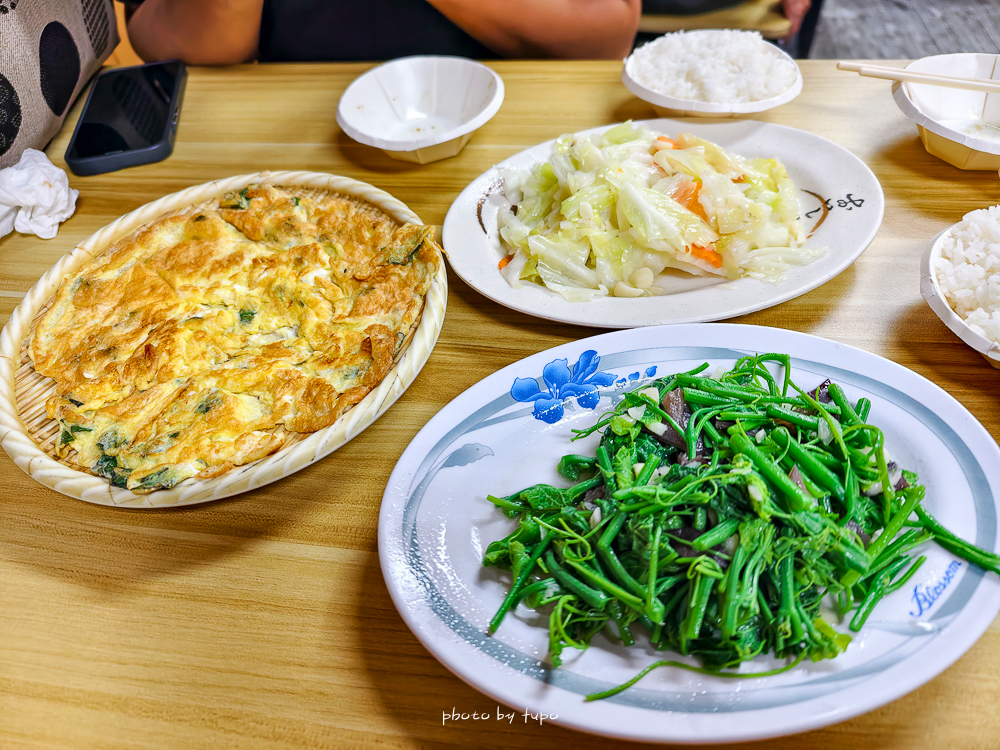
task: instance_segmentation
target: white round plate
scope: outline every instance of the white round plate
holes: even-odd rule
[[[40,483],[66,495],[96,504],[120,507],[160,508],[190,505],[229,497],[271,483],[313,464],[354,438],[383,415],[412,383],[428,359],[440,333],[447,304],[447,273],[442,263],[436,271],[410,345],[379,384],[332,425],[288,441],[280,451],[209,479],[189,478],[171,488],[142,494],[111,486],[108,480],[58,460],[53,448],[59,427],[45,416],[44,402],[54,391],[54,381],[37,373],[23,348],[36,316],[67,277],[131,232],[162,216],[197,210],[198,206],[256,182],[356,196],[379,208],[400,223],[420,223],[419,218],[405,204],[376,187],[348,178],[323,173],[280,171],[236,176],[194,186],[151,202],[105,226],[53,265],[26,294],[0,333],[0,446],[24,472]]]
[[[497,303],[535,316],[561,322],[605,328],[625,328],[668,323],[704,322],[729,318],[770,307],[804,294],[833,278],[854,262],[873,240],[881,224],[885,201],[879,182],[869,168],[849,151],[819,136],[790,127],[750,120],[708,123],[659,119],[636,122],[654,131],[672,135],[687,131],[747,157],[780,158],[798,189],[803,218],[811,235],[809,246],[826,248],[824,255],[805,266],[787,271],[785,281],[777,285],[748,278],[731,281],[678,274],[676,285],[664,296],[636,298],[607,297],[585,302],[574,303],[539,285],[523,282],[518,290],[511,287],[498,271],[498,263],[507,253],[501,250],[496,218],[497,210],[504,202],[499,167],[527,167],[551,157],[553,140],[528,149],[496,165],[469,184],[449,209],[444,225],[443,243],[453,270],[469,285]],[[583,134],[602,132],[612,125],[586,130]]]
[[[928,560],[906,586],[883,600],[844,654],[831,661],[804,663],[778,676],[740,680],[706,676],[679,670],[657,669],[631,689],[611,698],[585,704],[584,695],[620,684],[666,653],[652,651],[643,637],[632,649],[613,644],[600,633],[585,652],[564,651],[564,665],[553,670],[543,665],[548,639],[547,618],[522,607],[508,615],[494,637],[484,635],[506,592],[510,574],[481,566],[483,549],[512,530],[515,524],[486,500],[487,494],[508,495],[540,481],[565,486],[554,469],[562,454],[595,451],[598,435],[570,444],[571,429],[590,426],[623,389],[709,361],[712,368],[756,351],[791,353],[795,382],[812,388],[828,377],[841,384],[852,401],[864,396],[872,400],[871,421],[882,428],[895,461],[918,474],[927,491],[926,508],[952,531],[986,549],[998,549],[997,520],[1000,491],[1000,449],[980,423],[949,394],[914,372],[869,353],[805,334],[743,324],[673,326],[608,333],[533,355],[486,378],[452,401],[423,428],[400,458],[385,491],[378,527],[381,567],[397,609],[423,644],[457,676],[502,703],[580,730],[627,739],[680,743],[703,743],[761,739],[809,730],[868,712],[919,687],[947,668],[975,643],[1000,611],[1000,581],[930,543],[919,550]],[[570,397],[543,413],[560,417],[551,424],[534,417],[533,404],[517,402],[510,392],[517,377],[533,379],[558,402],[562,388],[583,395],[587,406]],[[761,656],[742,671],[762,671],[784,663]],[[594,385],[594,372],[614,374],[611,386]]]

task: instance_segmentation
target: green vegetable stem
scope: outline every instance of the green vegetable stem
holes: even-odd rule
[[[915,475],[887,462],[884,433],[868,421],[873,406],[864,398],[853,404],[839,384],[805,390],[791,380],[789,355],[768,353],[740,358],[730,370],[705,378],[709,365],[659,379],[627,394],[590,429],[577,431],[575,441],[599,432],[595,455],[568,454],[558,463],[558,474],[573,484],[565,489],[539,483],[510,495],[488,498],[518,525],[511,534],[488,545],[483,564],[512,571],[510,590],[489,625],[491,635],[519,603],[549,613],[549,660],[557,668],[564,648],[586,649],[597,632],[630,647],[644,634],[652,648],[697,658],[700,666],[666,658],[651,665],[623,685],[588,696],[588,701],[618,694],[661,665],[723,676],[765,677],[790,669],[802,661],[834,658],[848,647],[852,637],[836,629],[821,609],[823,600],[831,601],[852,632],[860,630],[882,599],[907,584],[926,559],[910,555],[933,540],[957,557],[1000,574],[1000,556],[970,544],[945,529],[922,505],[927,492]],[[738,666],[764,653],[789,660],[784,668],[741,674]],[[643,420],[627,416],[628,409],[643,406]],[[677,419],[678,398],[684,405],[684,420]],[[664,402],[650,397],[652,386]]]

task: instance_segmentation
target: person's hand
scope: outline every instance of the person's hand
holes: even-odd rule
[[[782,5],[784,14],[791,22],[791,27],[788,35],[791,36],[798,32],[805,16],[811,5],[811,0],[783,0]]]

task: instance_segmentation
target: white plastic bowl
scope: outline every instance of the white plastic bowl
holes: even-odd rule
[[[475,131],[495,115],[504,100],[504,85],[499,75],[484,65],[466,58],[439,56],[414,56],[394,60],[370,70],[353,81],[339,100],[336,116],[339,125],[353,140],[384,150],[391,158],[424,164],[457,155]]]
[[[995,368],[1000,369],[1000,344],[976,331],[952,309],[939,284],[932,263],[941,256],[941,250],[945,237],[954,227],[950,227],[934,237],[921,259],[921,295],[932,309],[952,332],[981,355]]]
[[[631,70],[635,52],[625,59],[622,71],[622,82],[628,90],[641,99],[650,103],[657,114],[662,117],[688,116],[699,117],[724,118],[765,111],[789,102],[800,94],[803,83],[801,72],[793,59],[786,53],[774,45],[764,42],[764,48],[768,53],[788,60],[795,65],[797,73],[795,81],[789,89],[776,96],[756,101],[737,103],[719,103],[677,98],[653,91],[631,77]]]
[[[915,123],[926,151],[961,169],[972,170],[1000,170],[1000,131],[994,131],[995,138],[983,137],[976,132],[977,126],[984,122],[1000,127],[1000,95],[929,85],[895,83],[892,88],[894,99],[902,112]],[[974,53],[958,53],[921,58],[909,64],[906,70],[955,76],[1000,80],[1000,55]]]

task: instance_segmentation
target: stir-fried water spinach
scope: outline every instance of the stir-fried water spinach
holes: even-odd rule
[[[926,559],[914,551],[932,538],[955,555],[1000,574],[1000,556],[968,544],[943,528],[921,505],[925,492],[916,475],[897,466],[888,455],[882,431],[868,422],[871,403],[863,398],[852,404],[838,385],[826,381],[810,392],[791,381],[788,354],[761,354],[740,359],[730,371],[704,375],[709,365],[659,379],[628,393],[591,428],[577,432],[575,439],[602,432],[596,456],[565,455],[557,471],[574,485],[564,489],[540,483],[511,495],[488,499],[519,524],[512,534],[488,545],[483,564],[511,570],[514,582],[489,628],[494,633],[507,613],[519,604],[549,611],[549,658],[558,667],[564,648],[585,649],[598,631],[632,646],[639,625],[656,649],[697,656],[702,667],[671,660],[657,662],[623,685],[587,698],[605,698],[629,687],[656,666],[670,665],[718,675],[756,676],[724,671],[768,652],[794,661],[756,677],[788,670],[804,658],[814,661],[835,657],[847,647],[852,637],[833,628],[820,609],[824,599],[833,617],[849,618],[849,630],[859,631],[881,598],[905,585]],[[782,365],[777,377],[767,366],[768,362]]]

